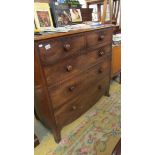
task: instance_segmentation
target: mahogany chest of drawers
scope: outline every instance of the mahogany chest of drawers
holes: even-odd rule
[[[85,112],[92,106],[93,106],[100,97],[104,95],[109,95],[111,64],[112,40],[112,27],[110,25],[94,29],[80,30],[63,33],[52,34],[40,36],[35,36],[34,68],[35,72],[34,76],[35,80],[35,111],[39,120],[48,128],[52,131],[56,142],[59,142],[61,139],[61,130],[63,126],[73,121]]]

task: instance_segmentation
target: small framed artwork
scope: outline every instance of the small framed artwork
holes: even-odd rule
[[[43,31],[54,31],[53,21],[52,20],[51,15],[50,8],[48,3],[34,3],[34,16],[36,27],[38,30]]]
[[[58,4],[53,2],[52,4],[52,1],[50,5],[51,7],[53,18],[55,20],[53,20],[56,27],[62,27],[67,25],[71,25],[72,23],[72,21],[69,8],[68,4]]]
[[[82,22],[82,18],[80,9],[73,8],[71,9],[70,10],[71,18],[73,23]]]

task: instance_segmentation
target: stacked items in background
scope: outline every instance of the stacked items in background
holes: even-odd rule
[[[82,8],[81,9],[81,5],[78,0],[58,0],[56,1],[51,1],[51,3],[50,4],[46,3],[43,3],[35,2],[34,7],[34,12],[35,22],[34,27],[35,25],[35,30],[38,30],[39,32],[56,31],[55,27],[56,28],[63,27],[70,25],[73,25],[81,23],[84,21],[92,21],[92,9]]]
[[[82,22],[82,18],[80,9],[81,7],[80,3],[76,0],[67,0],[65,1],[63,2],[65,3],[56,2],[52,1],[50,4],[51,11],[54,22],[55,27],[59,27],[74,24],[72,23],[77,23]]]
[[[121,34],[117,34],[113,35],[113,45],[120,45],[121,43]]]

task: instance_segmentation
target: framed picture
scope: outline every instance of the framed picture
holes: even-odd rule
[[[53,21],[52,20],[51,15],[50,8],[48,3],[34,3],[34,17],[37,30],[38,28],[41,31],[54,31]]]
[[[73,23],[82,22],[82,18],[80,9],[79,9],[74,8],[70,9],[70,12],[72,20]]]
[[[66,26],[67,25],[71,25],[72,23],[72,21],[70,13],[69,6],[66,4],[58,4],[53,2],[53,3],[50,4],[51,7],[51,11],[53,16],[53,20],[56,27]]]

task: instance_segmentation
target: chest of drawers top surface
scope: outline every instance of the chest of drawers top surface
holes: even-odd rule
[[[93,31],[94,30],[98,30],[106,28],[113,28],[113,25],[111,24],[106,24],[103,26],[97,27],[95,28],[83,29],[68,31],[70,32],[60,33],[47,34],[41,35],[35,35],[34,37],[34,41],[40,41],[53,38],[62,37],[70,35],[75,34],[86,32]]]
[[[61,138],[60,133],[62,127],[67,124],[73,121],[95,104],[98,99],[103,95],[108,95],[109,91],[110,82],[111,62],[112,40],[112,28],[109,24],[108,26],[93,29],[72,31],[71,32],[54,34],[52,35],[39,36],[35,36],[35,99],[36,97],[35,108],[36,112],[39,118],[46,126],[52,130],[56,141],[60,141]]]

